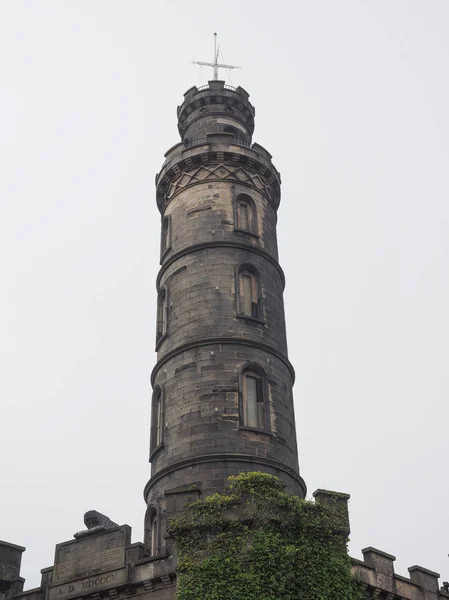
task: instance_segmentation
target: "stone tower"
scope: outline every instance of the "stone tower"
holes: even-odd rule
[[[295,371],[288,360],[283,302],[284,274],[279,264],[276,233],[277,210],[280,200],[280,176],[266,150],[252,141],[255,111],[244,88],[233,88],[220,81],[210,81],[207,86],[189,88],[177,113],[181,141],[165,154],[165,162],[156,178],[157,204],[161,214],[161,268],[157,278],[157,363],[150,378],[153,386],[150,448],[151,478],[143,492],[148,506],[145,529],[146,549],[154,556],[171,554],[170,541],[166,537],[168,519],[182,509],[186,500],[214,493],[224,488],[228,476],[244,471],[261,471],[281,477],[290,491],[304,498],[306,487],[299,473],[292,392]]]
[[[152,374],[153,387],[150,456],[153,474],[144,491],[147,506],[144,543],[131,541],[131,527],[118,524],[94,509],[85,513],[85,529],[74,534],[72,539],[56,545],[53,564],[42,569],[40,586],[23,591],[24,581],[19,571],[24,547],[0,540],[0,600],[174,600],[176,596],[176,548],[167,531],[168,519],[181,516],[186,502],[220,491],[225,486],[227,476],[245,471],[260,471],[279,476],[290,491],[304,498],[305,484],[299,474],[292,394],[294,371],[288,360],[282,294],[285,280],[277,259],[276,214],[280,198],[280,177],[264,147],[251,143],[254,126],[254,110],[243,88],[234,89],[220,81],[211,81],[206,87],[189,89],[178,112],[178,126],[182,141],[168,151],[161,172],[156,177],[157,201],[161,216],[161,268],[157,280],[158,301],[157,340],[158,360]],[[352,559],[352,570],[366,590],[366,597],[400,600],[449,600],[449,582],[439,589],[439,574],[417,565],[409,567],[410,579],[394,574],[394,556],[372,547],[362,550],[364,560]],[[348,525],[347,495],[318,489],[314,494],[316,504],[339,505]]]

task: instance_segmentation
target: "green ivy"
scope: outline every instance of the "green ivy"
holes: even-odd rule
[[[178,579],[177,600],[361,600],[364,596],[350,572],[350,560],[347,553],[347,540],[348,530],[346,513],[337,495],[324,504],[303,500],[285,491],[283,483],[277,478],[264,473],[252,472],[229,478],[229,489],[188,505],[184,518],[170,523],[170,534],[175,538],[178,556]]]

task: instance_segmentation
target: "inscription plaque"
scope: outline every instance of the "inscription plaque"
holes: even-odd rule
[[[130,531],[128,525],[111,531],[103,532],[57,545],[53,578],[53,584],[84,578],[96,573],[111,571],[125,566],[125,547],[130,541]]]
[[[101,590],[116,587],[127,583],[127,567],[116,570],[102,573],[93,576],[50,587],[48,591],[47,600],[59,600],[68,599],[74,597],[79,597],[88,594],[92,594]]]

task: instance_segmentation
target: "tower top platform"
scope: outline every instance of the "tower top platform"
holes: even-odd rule
[[[248,100],[249,94],[244,88],[240,86],[236,87],[226,84],[224,80],[211,80],[206,84],[199,87],[193,86],[186,91],[184,95],[185,100],[182,106],[183,106],[186,101],[191,99],[195,95],[200,92],[209,91],[216,92],[220,90],[224,90],[238,94],[243,100]],[[178,107],[178,115],[180,109],[181,107]],[[254,112],[256,110],[252,107]]]
[[[177,107],[178,129],[183,142],[188,145],[198,137],[204,137],[205,133],[220,132],[233,133],[235,138],[249,144],[254,130],[255,107],[249,102],[249,93],[240,86],[236,88],[228,85],[223,80],[211,80],[208,84],[200,87],[194,86],[185,92],[183,105]]]

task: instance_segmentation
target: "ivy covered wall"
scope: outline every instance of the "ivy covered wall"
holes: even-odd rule
[[[283,483],[275,477],[264,473],[252,472],[229,478],[229,489],[189,505],[182,520],[171,521],[170,534],[175,538],[178,556],[178,600],[361,600],[365,596],[351,576],[347,545],[349,530],[346,495],[329,492],[316,493],[314,502],[303,500],[286,492]]]

